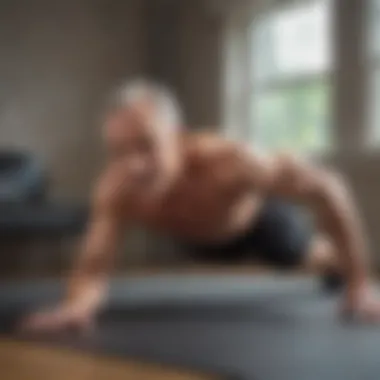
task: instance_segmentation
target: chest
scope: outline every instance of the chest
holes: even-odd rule
[[[183,225],[190,226],[194,224],[198,226],[205,224],[213,224],[219,220],[227,213],[236,202],[241,192],[238,173],[230,170],[222,165],[205,165],[201,167],[193,167],[188,170],[177,180],[163,200],[152,211],[150,218],[153,224],[170,227]]]

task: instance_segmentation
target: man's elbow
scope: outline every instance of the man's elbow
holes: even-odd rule
[[[336,171],[332,170],[324,170],[319,179],[316,188],[316,195],[319,200],[329,203],[335,203],[339,201],[348,197],[350,193],[350,187],[347,181],[344,176],[340,173]]]

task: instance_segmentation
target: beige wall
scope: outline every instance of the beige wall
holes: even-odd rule
[[[102,0],[52,1],[42,0],[30,2],[26,0],[16,0],[12,2],[2,2],[0,6],[0,39],[1,49],[0,72],[0,140],[2,146],[20,146],[29,149],[46,161],[53,178],[53,188],[55,196],[87,197],[90,186],[100,166],[102,153],[99,138],[98,116],[103,95],[113,84],[125,76],[138,74],[144,71],[145,60],[143,11],[141,1],[112,1]]]
[[[369,153],[358,156],[340,156],[332,160],[332,164],[345,175],[351,186],[360,209],[363,220],[369,240],[371,251],[373,254],[373,259],[376,264],[380,266],[380,236],[379,232],[380,218],[380,180],[380,158],[378,154],[373,154]]]
[[[222,19],[219,14],[213,12],[209,12],[203,1],[193,1],[189,2],[185,2],[181,10],[180,42],[178,55],[179,59],[180,80],[179,83],[180,92],[188,120],[190,125],[211,127],[216,126],[221,122],[222,70],[221,62],[222,56],[222,49],[223,27]]]
[[[180,2],[171,0],[157,0],[153,3],[148,2],[147,23],[147,35],[148,67],[150,75],[154,78],[163,81],[174,89],[181,101],[186,115],[187,123],[191,126],[210,126],[217,125],[220,119],[220,104],[221,72],[220,67],[222,35],[222,19],[215,13],[206,11],[205,2],[201,0],[185,0]]]

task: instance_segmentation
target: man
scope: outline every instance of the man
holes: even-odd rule
[[[218,136],[204,133],[189,133],[183,130],[179,109],[173,96],[166,90],[156,85],[143,82],[135,82],[124,87],[117,93],[106,116],[103,132],[108,151],[108,161],[94,189],[91,217],[78,259],[69,279],[66,296],[56,308],[29,316],[24,323],[25,328],[40,330],[52,330],[76,327],[81,329],[89,327],[106,294],[108,276],[125,229],[136,223],[171,235],[209,258],[233,260],[241,256],[243,252],[256,253],[258,257],[277,267],[309,266],[329,271],[333,268],[345,276],[344,308],[365,320],[380,320],[380,307],[371,294],[367,248],[358,211],[344,180],[334,172],[285,155],[266,156]],[[290,203],[302,203],[312,211],[318,223],[318,231],[310,231]]]

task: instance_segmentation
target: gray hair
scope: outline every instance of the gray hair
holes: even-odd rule
[[[182,124],[182,113],[178,102],[174,94],[165,86],[144,80],[138,79],[123,84],[114,91],[108,104],[109,109],[114,109],[126,107],[132,105],[136,102],[148,98],[154,102],[161,117],[171,125],[178,126]]]

